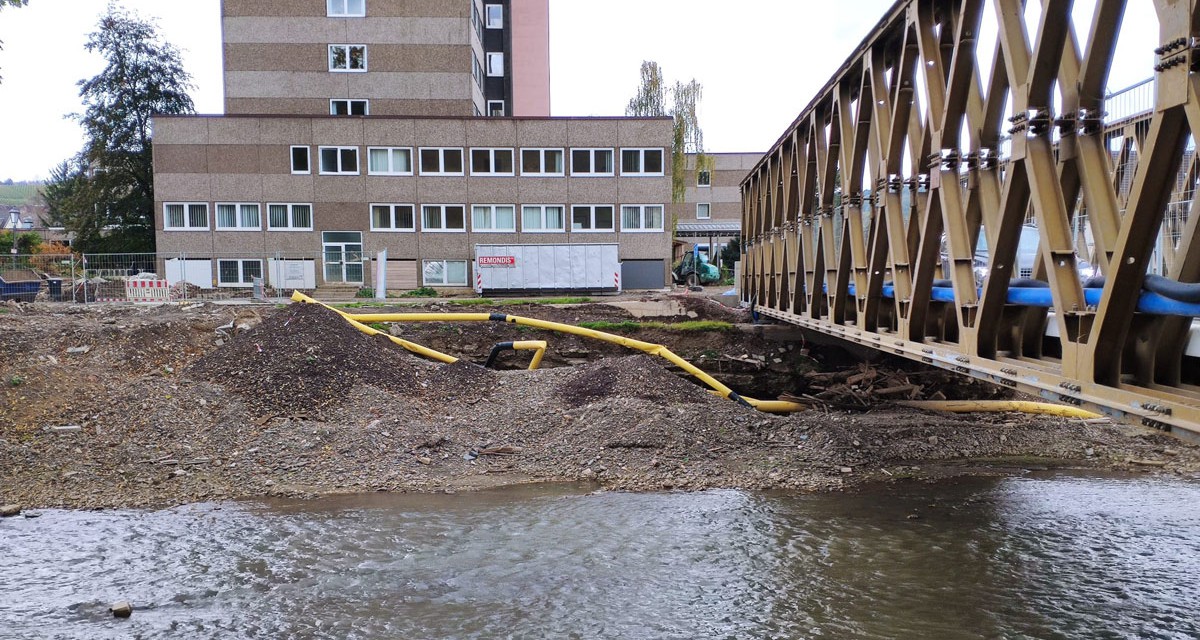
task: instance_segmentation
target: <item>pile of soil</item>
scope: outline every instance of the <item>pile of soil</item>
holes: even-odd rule
[[[1019,415],[939,415],[891,406],[867,394],[908,382],[931,394],[952,388],[916,371],[897,372],[880,364],[816,378],[786,373],[820,355],[754,326],[702,335],[656,328],[656,339],[730,384],[718,363],[745,365],[751,377],[771,371],[798,384],[850,389],[868,404],[847,412],[827,405],[789,416],[767,415],[715,396],[657,358],[554,336],[550,347],[561,355],[549,369],[492,371],[478,366],[496,339],[530,339],[534,334],[501,323],[403,325],[404,337],[463,358],[450,366],[419,358],[381,338],[368,337],[316,304],[253,308],[202,304],[146,308],[33,304],[0,315],[0,504],[78,507],[153,506],[195,501],[369,491],[448,491],[536,481],[584,481],[615,489],[644,490],[734,487],[751,489],[838,490],[866,482],[954,473],[998,473],[1051,463],[1192,475],[1200,469],[1200,450],[1155,432],[1112,424]],[[529,308],[520,314],[563,322],[599,316],[614,321],[631,318],[614,307]],[[672,320],[720,317],[709,306],[698,304]],[[524,367],[529,355],[516,353],[513,365]]]

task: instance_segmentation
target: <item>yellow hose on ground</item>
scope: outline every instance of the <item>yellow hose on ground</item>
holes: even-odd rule
[[[587,337],[623,346],[666,359],[701,381],[723,397],[745,404],[763,412],[778,413],[787,413],[807,410],[807,405],[785,401],[764,401],[741,396],[700,369],[672,352],[665,346],[572,325],[503,314],[475,313],[411,313],[351,314],[323,305],[337,312],[361,330],[368,330],[381,333],[365,324],[377,322],[475,322],[498,321]],[[322,304],[296,291],[291,298],[295,301]],[[422,353],[413,348],[427,349],[411,343],[401,345],[413,352]],[[427,350],[444,358],[451,357],[435,351]]]
[[[1102,418],[1102,415],[1075,407],[1071,406],[1040,402],[1022,401],[900,401],[901,405],[917,408],[958,413],[987,412],[1014,412],[1050,415],[1069,418],[1092,419]]]

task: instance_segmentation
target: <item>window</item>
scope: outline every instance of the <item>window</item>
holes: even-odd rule
[[[493,117],[502,117],[506,115],[505,102],[502,100],[488,100],[487,102],[488,116]]]
[[[467,286],[468,263],[464,260],[425,260],[423,267],[423,286]]]
[[[368,100],[359,100],[335,99],[330,101],[330,115],[341,116],[351,115],[352,116],[358,116],[369,115],[369,109]]]
[[[429,232],[456,232],[465,231],[465,205],[423,205],[422,210],[422,230]]]
[[[510,176],[514,175],[514,153],[512,149],[496,148],[472,148],[470,152],[472,175],[495,175]]]
[[[708,203],[698,203],[696,209],[696,218],[702,220],[711,218],[711,205]]]
[[[486,74],[490,77],[504,77],[504,56],[503,52],[488,52],[486,55]]]
[[[483,32],[483,22],[480,16],[478,7],[473,0],[472,3],[471,25],[476,33],[478,40],[482,43],[484,39]]]
[[[255,278],[263,278],[262,261],[254,259],[246,260],[227,260],[218,260],[218,285],[224,287],[229,287],[252,286]]]
[[[711,185],[711,172],[708,170],[699,170],[697,173],[697,186],[702,187],[706,187]]]
[[[415,206],[407,204],[371,204],[371,231],[415,231]]]
[[[663,149],[621,149],[621,174],[626,175],[649,175],[658,176],[663,175]]]
[[[422,175],[449,175],[460,176],[464,174],[463,167],[463,153],[461,148],[419,148],[420,170]]]
[[[359,174],[358,161],[358,147],[319,147],[320,175],[355,175]]]
[[[291,146],[291,172],[294,174],[308,174],[311,172],[310,165],[310,151],[308,146]]]
[[[511,205],[475,205],[472,209],[472,230],[478,232],[515,232],[515,207]]]
[[[613,149],[572,149],[572,175],[612,176],[614,173],[613,168]]]
[[[256,203],[231,203],[225,204],[217,203],[216,208],[216,229],[221,230],[259,230],[261,226],[260,206]]]
[[[367,68],[367,45],[355,45],[337,44],[328,46],[329,58],[329,72],[365,72]]]
[[[499,29],[503,28],[503,6],[499,4],[487,4],[485,7],[485,24],[487,29]]]
[[[412,162],[412,150],[408,148],[386,147],[368,147],[368,174],[373,175],[412,175],[413,171]]]
[[[545,149],[531,148],[521,150],[522,175],[529,176],[563,176],[563,157],[564,153],[562,149]]]
[[[664,227],[664,210],[662,205],[623,205],[622,210],[622,231],[644,232],[663,231]]]
[[[483,68],[478,58],[472,55],[472,76],[475,81],[476,85],[482,89],[483,83]]]
[[[209,230],[208,215],[208,203],[165,203],[164,208],[164,230]]]
[[[327,0],[327,17],[364,17],[366,12],[365,0]]]
[[[522,209],[522,231],[535,233],[548,232],[564,232],[564,207],[559,205],[525,205]]]
[[[614,231],[614,207],[610,205],[573,205],[572,210],[572,230],[584,232]]]
[[[313,226],[312,204],[290,204],[278,203],[267,205],[268,213],[268,230],[275,231],[312,230]]]

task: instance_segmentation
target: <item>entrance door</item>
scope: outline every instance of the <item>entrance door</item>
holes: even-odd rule
[[[363,256],[361,232],[322,232],[324,263],[324,281],[329,284],[345,283],[350,284],[363,284]]]

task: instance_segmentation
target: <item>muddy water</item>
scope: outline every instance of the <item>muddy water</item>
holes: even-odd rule
[[[0,638],[1198,638],[1200,628],[1200,482],[1054,475],[893,486],[854,495],[801,496],[723,491],[659,494],[584,494],[571,487],[541,487],[447,496],[360,496],[311,502],[204,505],[153,512],[44,512],[40,518],[0,520]],[[137,607],[131,620],[112,620],[105,609],[121,598]]]

